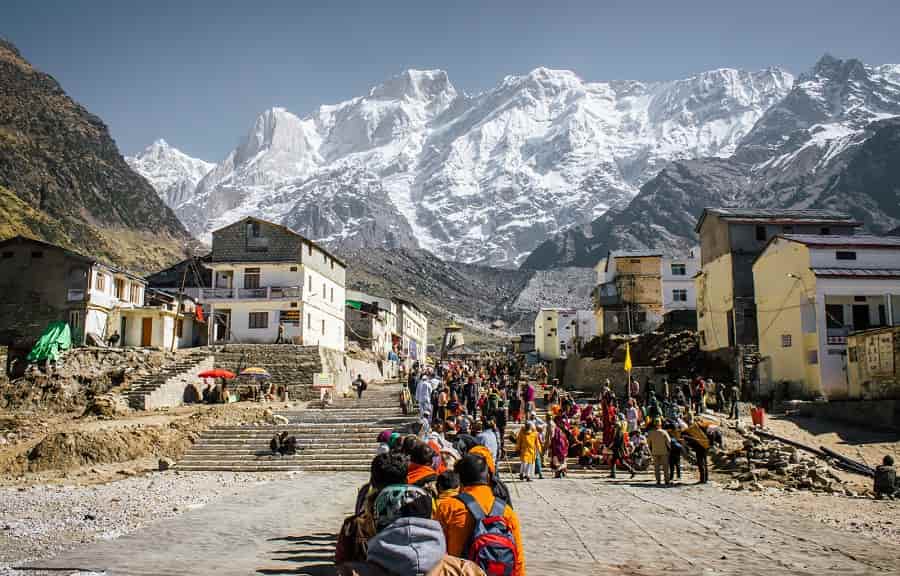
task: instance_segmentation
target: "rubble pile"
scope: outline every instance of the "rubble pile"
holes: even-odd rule
[[[166,363],[174,361],[176,354],[146,349],[126,349],[81,347],[65,351],[58,361],[44,366],[30,365],[24,375],[9,382],[0,382],[0,409],[12,410],[43,410],[53,412],[66,412],[83,409],[94,396],[104,394],[116,387],[157,370]]]
[[[653,366],[660,372],[675,376],[693,376],[701,372],[718,380],[731,378],[731,366],[718,363],[704,355],[699,348],[699,341],[697,333],[689,330],[675,332],[654,332],[640,335],[631,339],[630,350],[632,361],[636,366]],[[618,363],[624,362],[626,336],[608,334],[593,339],[582,348],[580,356],[595,358],[611,358]]]
[[[731,474],[732,480],[724,487],[731,490],[761,491],[765,488],[777,488],[789,491],[804,490],[816,492],[857,496],[855,492],[845,485],[832,466],[828,459],[819,458],[796,447],[771,439],[763,439],[751,429],[738,427],[737,432],[741,445],[736,449],[713,452],[712,462],[717,472]]]

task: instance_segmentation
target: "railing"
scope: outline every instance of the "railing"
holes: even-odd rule
[[[298,286],[281,287],[281,286],[274,287],[248,288],[205,288],[201,290],[200,297],[204,300],[228,300],[232,299],[259,300],[298,299],[302,296],[302,289]]]
[[[84,301],[85,299],[85,289],[68,289],[67,294],[67,302]]]
[[[203,288],[201,291],[201,298],[204,300],[233,299],[236,291],[232,288]]]

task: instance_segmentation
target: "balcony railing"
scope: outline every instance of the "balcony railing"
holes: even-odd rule
[[[85,301],[85,289],[68,289],[67,294],[67,302]]]
[[[301,287],[297,286],[281,287],[283,286],[271,286],[273,287],[249,288],[206,288],[202,289],[200,295],[201,299],[206,301],[215,300],[267,300],[300,299],[302,291]]]

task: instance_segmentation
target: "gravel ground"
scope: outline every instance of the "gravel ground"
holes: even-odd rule
[[[25,487],[0,487],[0,572],[31,560],[48,558],[87,543],[118,538],[150,523],[177,516],[187,511],[198,509],[223,498],[241,493],[281,475],[217,473],[201,473],[181,474],[174,471],[133,477],[110,483],[85,486],[69,485],[40,485]]]

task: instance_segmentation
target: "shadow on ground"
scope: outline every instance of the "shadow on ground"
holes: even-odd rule
[[[279,543],[281,547],[273,552],[272,565],[256,569],[257,574],[274,576],[281,575],[332,576],[337,573],[334,563],[334,552],[336,541],[336,534],[330,533],[314,533],[309,535],[293,536],[287,536],[269,539],[269,542]]]

